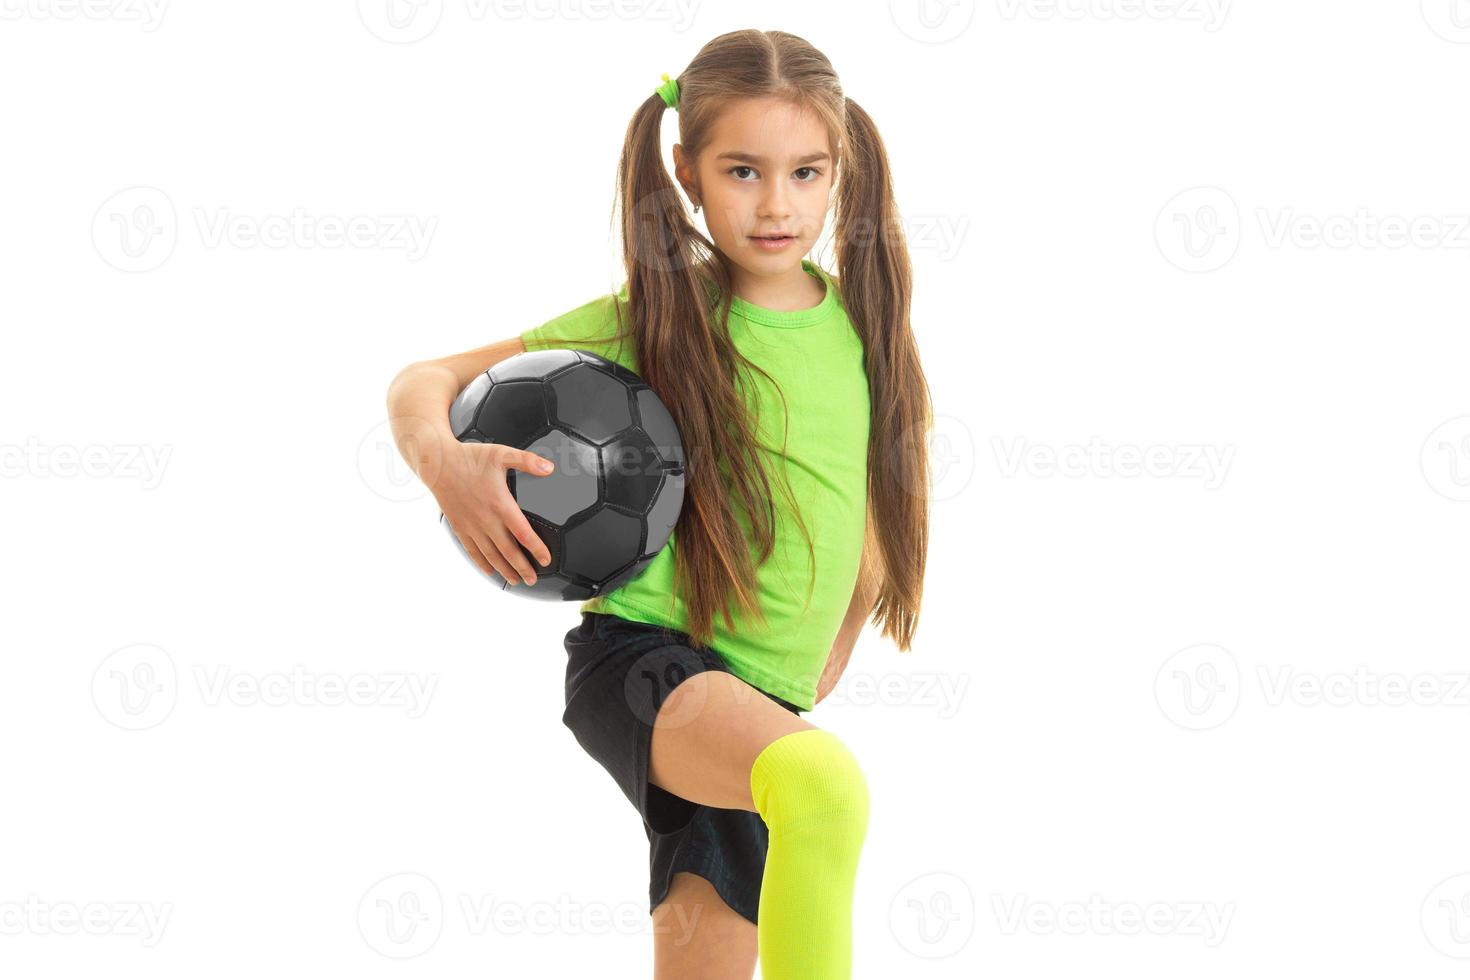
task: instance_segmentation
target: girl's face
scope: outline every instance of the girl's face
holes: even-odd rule
[[[801,259],[813,248],[823,229],[832,187],[832,162],[826,129],[817,118],[782,100],[760,99],[734,102],[719,115],[709,144],[693,167],[680,144],[674,145],[675,173],[692,200],[701,205],[712,242],[744,275],[747,284],[799,282]],[[793,238],[783,247],[773,249],[759,244],[759,238],[782,233]]]

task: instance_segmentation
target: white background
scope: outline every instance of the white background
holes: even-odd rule
[[[885,134],[916,271],[913,319],[938,413],[931,551],[920,632],[911,656],[869,630],[838,690],[809,716],[851,744],[869,775],[874,807],[856,894],[855,977],[1462,976],[1470,953],[1465,579],[1470,513],[1465,89],[1470,78],[1470,6],[1463,1],[1234,3],[1204,0],[895,0],[894,4],[426,3],[394,27],[385,4],[0,1],[4,152],[0,212],[4,665],[0,712],[7,771],[0,807],[0,974],[16,977],[348,976],[651,976],[646,843],[637,815],[561,724],[565,634],[576,610],[492,593],[451,548],[430,497],[389,450],[383,392],[400,366],[512,336],[613,288],[623,278],[609,224],[619,144],[634,107],[714,35],[748,26],[797,32],[825,52]],[[291,678],[366,685],[366,703],[329,704]],[[329,224],[357,218],[364,238],[334,247]],[[96,917],[94,935],[68,924],[67,912]]]

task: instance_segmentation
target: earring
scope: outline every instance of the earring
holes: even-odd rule
[[[698,214],[700,210],[700,206],[697,202],[693,208],[693,213]]]

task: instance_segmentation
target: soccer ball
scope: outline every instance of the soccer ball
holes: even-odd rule
[[[544,568],[528,555],[537,582],[512,589],[498,572],[487,574],[498,588],[544,601],[582,601],[612,590],[638,575],[665,546],[682,508],[685,477],[683,446],[673,418],[654,391],[634,371],[586,350],[554,349],[517,354],[500,362],[471,382],[450,405],[449,422],[456,439],[466,443],[499,443],[549,458],[556,468],[544,478],[516,470],[505,472],[510,492],[551,555],[551,563]],[[441,512],[440,520],[459,552],[478,570],[448,523]]]

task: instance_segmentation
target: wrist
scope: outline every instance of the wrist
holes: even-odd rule
[[[403,460],[420,480],[432,489],[447,467],[453,464],[453,450],[462,446],[454,437],[447,420],[433,421],[411,411],[390,416],[389,423],[395,445]]]

